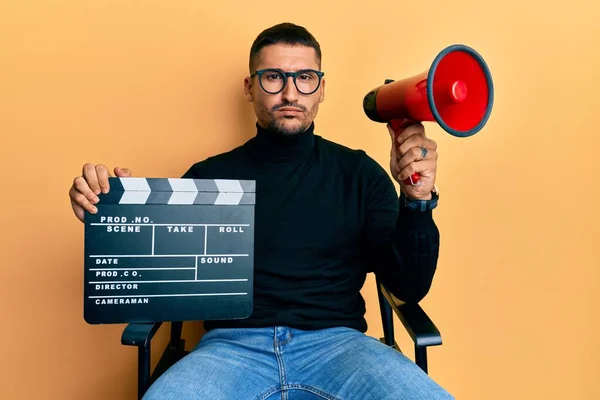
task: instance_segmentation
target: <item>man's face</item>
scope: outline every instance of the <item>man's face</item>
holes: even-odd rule
[[[325,82],[323,78],[319,87],[314,93],[307,95],[300,93],[294,84],[292,77],[288,77],[284,89],[276,94],[269,94],[261,88],[258,75],[244,79],[245,91],[247,100],[254,103],[255,112],[260,126],[267,128],[286,136],[296,135],[305,131],[313,121],[317,114],[319,105],[324,99]],[[286,72],[294,72],[305,69],[319,70],[315,50],[311,47],[295,45],[275,44],[263,48],[260,52],[254,66],[254,71],[270,68],[276,68]],[[298,77],[298,84],[301,85],[301,77]]]

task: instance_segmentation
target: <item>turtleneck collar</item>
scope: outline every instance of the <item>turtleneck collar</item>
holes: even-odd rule
[[[314,149],[314,122],[303,132],[293,136],[287,137],[262,127],[256,122],[257,133],[256,137],[252,140],[253,144],[251,147],[254,154],[261,160],[276,161],[288,161],[302,159],[311,155]]]

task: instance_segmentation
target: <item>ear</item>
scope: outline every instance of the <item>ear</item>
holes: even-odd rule
[[[244,80],[244,85],[245,97],[248,102],[252,102],[253,101],[252,88],[252,80],[250,77],[246,77]]]
[[[324,101],[325,97],[325,79],[322,79],[320,89],[320,94],[319,103],[321,103]]]

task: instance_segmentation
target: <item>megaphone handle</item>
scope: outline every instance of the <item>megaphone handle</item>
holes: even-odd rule
[[[395,134],[394,138],[394,142],[397,147],[397,141],[398,137],[407,127],[411,125],[416,122],[406,119],[395,119],[390,121],[390,124]],[[402,181],[406,185],[417,185],[420,180],[420,176],[418,173],[414,173],[409,177]],[[400,160],[400,155],[396,157]]]

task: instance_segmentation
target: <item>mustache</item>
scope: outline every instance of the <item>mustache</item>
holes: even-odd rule
[[[279,110],[279,109],[288,107],[291,108],[295,108],[301,110],[302,112],[306,112],[306,108],[303,106],[297,103],[282,103],[273,107],[272,110],[273,112]]]

